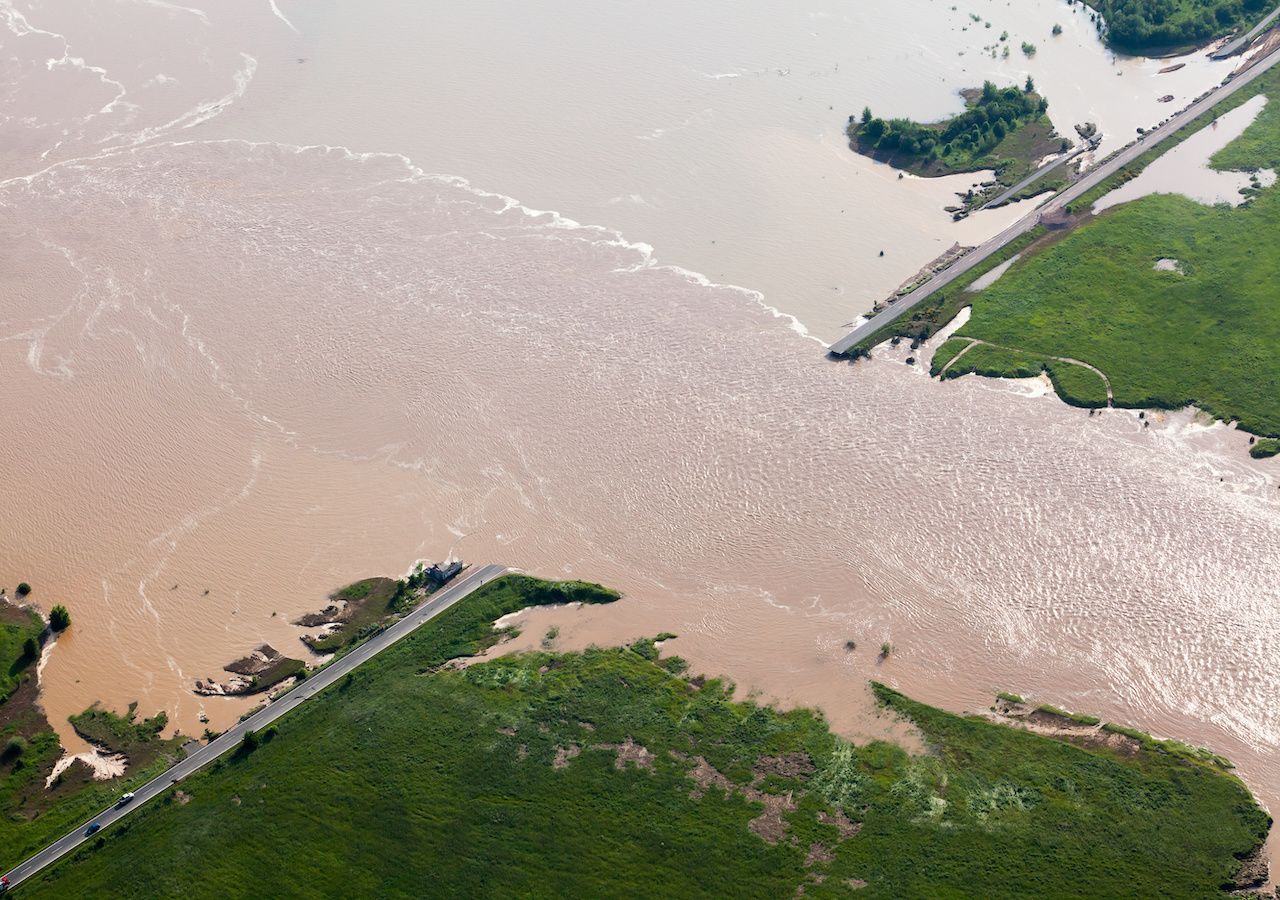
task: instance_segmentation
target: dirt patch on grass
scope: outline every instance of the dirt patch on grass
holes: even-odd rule
[[[824,811],[818,813],[816,818],[820,823],[835,826],[842,839],[847,839],[856,835],[862,828],[862,823],[850,820],[843,810],[837,809],[834,814]]]
[[[1070,739],[1086,748],[1103,748],[1111,750],[1125,757],[1130,758],[1137,756],[1143,749],[1141,743],[1135,739],[1119,733],[1102,730],[1088,735],[1070,735]]]
[[[808,754],[802,751],[797,751],[779,756],[767,756],[761,757],[753,768],[755,775],[752,783],[757,783],[770,775],[776,775],[782,777],[803,777],[811,774],[816,770]]]
[[[704,796],[707,789],[713,786],[722,789],[727,795],[736,792],[751,801],[761,804],[764,808],[762,812],[748,823],[748,828],[770,844],[777,844],[785,837],[788,829],[785,814],[797,808],[792,791],[785,794],[767,794],[753,785],[737,786],[701,756],[692,757],[693,765],[686,774],[696,783],[689,797],[696,800]],[[687,755],[670,751],[673,757],[682,761],[691,760]],[[757,774],[755,781],[765,778],[764,774]],[[807,754],[799,754],[807,761]],[[797,764],[793,759],[791,765]]]
[[[18,603],[7,595],[0,595],[0,624],[25,627],[32,623],[33,617],[39,615],[32,607]]]
[[[1260,888],[1267,882],[1269,875],[1269,863],[1261,846],[1241,860],[1241,864],[1233,879],[1233,889],[1241,891]]]
[[[1012,724],[1041,735],[1058,738],[1088,749],[1107,749],[1127,758],[1133,758],[1143,750],[1142,742],[1132,737],[1106,728],[1101,723],[1087,724],[1050,710],[1000,698],[993,708],[995,715],[991,717],[1003,724]]]
[[[51,730],[43,711],[38,705],[38,684],[33,672],[24,673],[17,686],[5,701],[0,704],[0,731],[6,731],[12,726],[16,726],[16,734],[29,740],[39,733]]]
[[[829,862],[834,859],[834,855],[832,851],[820,843],[812,843],[803,864],[808,867],[820,862]]]
[[[46,780],[46,787],[51,787],[64,773],[74,766],[78,765],[87,767],[93,780],[106,781],[123,776],[129,765],[128,759],[122,754],[111,754],[96,750],[92,750],[72,756],[63,756],[54,766],[52,771]]]
[[[715,768],[702,756],[693,757],[694,765],[687,773],[688,777],[694,781],[695,786],[690,793],[690,798],[695,800],[700,799],[705,795],[707,788],[714,786],[728,793],[732,792],[735,788],[732,782]],[[691,758],[687,755],[670,750],[671,755],[678,760],[686,761]]]
[[[175,799],[182,805],[188,804],[193,797],[180,789],[175,791]]]
[[[578,745],[570,745],[566,747],[557,747],[552,764],[553,768],[562,769],[568,766],[570,761],[580,755],[581,749]],[[617,768],[622,768],[621,763]]]
[[[1085,734],[1094,732],[1099,727],[1097,723],[1088,724],[1075,721],[1068,716],[1042,709],[1036,709],[1025,717],[1025,722],[1047,733],[1052,733],[1061,735],[1074,734]]]
[[[592,749],[612,750],[616,752],[615,767],[620,770],[625,768],[628,763],[632,763],[641,768],[653,770],[654,764],[654,756],[648,749],[628,737],[622,744],[600,744],[592,745]]]
[[[748,828],[770,844],[777,844],[785,837],[788,829],[785,813],[796,810],[796,806],[791,791],[784,795],[765,794],[752,788],[742,789],[743,794],[747,799],[764,804],[764,811],[748,823]]]

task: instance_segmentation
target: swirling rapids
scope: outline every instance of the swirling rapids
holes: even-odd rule
[[[639,623],[683,632],[695,652],[752,684],[783,692],[795,651],[846,671],[838,690],[857,684],[863,668],[842,641],[891,639],[898,650],[886,673],[932,699],[976,701],[985,688],[1017,687],[1213,742],[1271,744],[1280,739],[1269,674],[1275,668],[1280,524],[1269,478],[1217,445],[1241,439],[1179,417],[1148,432],[1128,413],[1091,418],[1048,399],[970,380],[940,385],[887,357],[855,368],[827,363],[806,340],[735,289],[711,287],[655,264],[643,246],[417,170],[400,157],[233,142],[152,145],[88,165],[62,165],[10,194],[3,221],[15,257],[30,253],[73,300],[54,320],[24,309],[5,310],[10,349],[27,357],[30,391],[19,400],[114,455],[103,465],[139,469],[123,498],[67,458],[57,485],[41,477],[50,460],[11,453],[8,483],[30,486],[28,534],[73,530],[61,517],[100,495],[99,525],[140,494],[158,521],[174,514],[165,504],[190,495],[176,532],[158,538],[102,592],[151,615],[150,652],[173,654],[168,631],[185,626],[192,604],[177,573],[239,593],[237,615],[254,617],[311,606],[335,574],[311,527],[270,514],[280,492],[292,508],[352,503],[342,528],[378,538],[378,556],[345,535],[337,569],[354,574],[380,560],[448,549],[548,572],[589,574],[627,589]],[[282,571],[234,571],[269,538]],[[102,391],[105,404],[88,412],[79,398]]]

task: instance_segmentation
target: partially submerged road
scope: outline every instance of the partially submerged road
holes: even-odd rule
[[[983,210],[999,207],[1011,201],[1014,196],[1024,189],[1042,178],[1050,172],[1068,163],[1090,149],[1090,144],[1087,143],[1042,166],[982,206]]]
[[[1265,17],[1252,29],[1244,35],[1231,41],[1211,55],[1214,60],[1226,58],[1248,47],[1259,34],[1273,23],[1280,14],[1279,6]]]
[[[132,801],[126,805],[109,808],[14,868],[7,876],[11,885],[15,886],[95,837],[85,834],[91,824],[107,827],[161,794],[168,788],[239,745],[246,733],[262,729],[353,670],[366,661],[483,586],[510,571],[504,565],[487,565],[465,575],[450,585],[438,591],[414,611],[298,685],[294,689],[190,755],[161,775],[136,790]]]
[[[879,312],[829,347],[830,356],[842,357],[862,342],[989,258],[1009,243],[1034,228],[1044,213],[1061,208],[1089,191],[1138,157],[1180,131],[1206,112],[1268,71],[1280,61],[1280,47],[1248,68],[1137,141],[1129,145],[1060,193],[1042,207],[1035,209],[954,263],[927,283]]]

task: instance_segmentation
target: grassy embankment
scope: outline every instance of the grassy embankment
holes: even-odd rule
[[[1254,188],[1245,207],[1207,206],[1177,195],[1154,195],[1111,209],[1014,265],[999,281],[972,297],[973,316],[943,348],[943,359],[952,358],[970,337],[1013,349],[978,353],[989,348],[975,347],[947,369],[948,378],[969,372],[1018,378],[1037,365],[1055,367],[1051,357],[1082,359],[1108,375],[1117,406],[1179,408],[1192,404],[1261,436],[1280,436],[1280,304],[1274,301],[1280,278],[1280,191]],[[1274,71],[1259,79],[1261,89],[1274,98],[1244,134],[1212,159],[1215,168],[1239,170],[1280,167],[1280,77]],[[1097,376],[1072,373],[1073,383],[1053,378],[1065,400],[1080,402],[1078,382],[1095,385],[1090,396],[1097,401]],[[1159,271],[1153,266],[1159,258],[1177,259],[1180,271]]]
[[[331,598],[335,603],[322,612],[303,616],[295,624],[307,627],[330,624],[337,626],[321,637],[303,637],[304,641],[316,652],[326,653],[335,652],[368,636],[383,626],[383,622],[395,613],[392,603],[397,594],[397,581],[383,576],[358,581],[335,593]]]
[[[965,91],[966,110],[942,122],[923,124],[900,118],[885,120],[877,117],[867,108],[859,119],[851,115],[847,131],[853,150],[920,176],[931,177],[992,169],[1000,185],[1009,186],[1033,170],[1036,163],[1047,154],[1061,151],[1066,143],[1056,132],[1046,114],[1047,103],[1038,93],[1013,87],[999,88],[987,81],[981,90]],[[983,201],[985,195],[975,194],[965,202],[971,206]]]
[[[820,716],[805,710],[786,712],[731,700],[731,687],[717,680],[687,679],[680,660],[659,660],[653,642],[576,654],[532,653],[455,670],[441,665],[496,641],[492,620],[531,603],[571,600],[606,601],[617,596],[592,585],[559,586],[510,576],[482,589],[284,719],[273,737],[184,782],[183,797],[154,803],[25,889],[33,896],[222,896],[240,894],[332,896],[791,896],[804,884],[806,896],[844,895],[865,881],[861,896],[1215,895],[1266,832],[1267,819],[1238,780],[1211,758],[1145,738],[1089,748],[933,709],[877,686],[881,702],[917,723],[931,750],[917,758],[883,742],[854,747],[831,734]]]
[[[1257,440],[1250,447],[1250,454],[1255,458],[1269,458],[1280,454],[1280,440],[1272,438]]]
[[[88,767],[78,761],[59,776],[48,790],[44,784],[63,752],[57,736],[39,706],[35,667],[38,658],[26,650],[28,640],[40,641],[46,625],[36,612],[0,602],[0,871],[4,871],[112,802],[121,792],[142,783],[162,771],[177,755],[178,741],[164,741],[156,735],[165,723],[162,717],[134,724],[131,709],[128,719],[95,708],[73,718],[73,726],[87,739],[130,758],[125,776],[110,783],[94,782]]]
[[[417,606],[437,589],[420,562],[413,572],[403,579],[376,577],[360,580],[331,595],[332,604],[324,611],[303,616],[295,624],[307,627],[330,624],[338,626],[321,637],[303,637],[304,641],[315,651],[323,653],[345,651],[366,638],[386,628],[392,620]]]
[[[964,337],[952,337],[937,349],[931,364],[931,374],[948,379],[971,373],[988,377],[1021,378],[1035,377],[1044,372],[1048,375],[1058,395],[1064,402],[1084,408],[1101,408],[1108,404],[1107,384],[1097,372],[1067,360],[1049,358],[1016,350],[979,343]],[[952,364],[962,352],[964,356]]]
[[[1124,52],[1148,55],[1166,55],[1180,51],[1187,51],[1228,34],[1248,30],[1276,6],[1273,0],[1082,0],[1103,16],[1102,35],[1109,45]]]

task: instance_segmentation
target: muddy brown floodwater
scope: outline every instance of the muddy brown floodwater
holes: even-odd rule
[[[431,120],[398,73],[406,61],[385,47],[451,17],[429,3],[398,22],[382,4],[361,5],[344,33],[321,5],[228,3],[216,11],[159,3],[84,8],[0,1],[11,86],[0,182],[0,485],[0,583],[33,582],[38,603],[67,602],[75,620],[43,668],[44,705],[72,748],[66,717],[95,701],[167,710],[186,733],[228,725],[247,701],[194,696],[191,685],[260,643],[299,648],[291,619],[349,580],[449,554],[616,585],[627,597],[612,607],[531,614],[531,638],[558,623],[564,647],[676,631],[671,650],[767,699],[816,705],[847,735],[883,729],[866,715],[868,677],[950,709],[983,708],[1000,688],[1210,746],[1230,756],[1273,810],[1280,799],[1280,710],[1274,701],[1280,630],[1280,507],[1276,464],[1250,461],[1242,434],[1179,412],[1145,430],[1134,413],[1073,411],[1035,383],[934,382],[897,347],[855,366],[827,362],[817,344],[958,236],[940,210],[951,187],[896,177],[839,149],[836,95],[881,69],[902,14],[874,3],[864,20],[833,20],[828,8],[738,16],[715,61],[656,55],[652,64],[667,105],[712,109],[709,127],[733,128],[744,147],[760,126],[732,111],[771,116],[767,159],[780,181],[757,180],[762,158],[726,155],[722,172],[698,168],[697,143],[662,149],[657,120],[628,121],[602,171],[494,150],[484,140],[492,107]],[[982,42],[945,18],[918,59],[929,83],[906,81],[901,106],[942,107],[975,73],[949,42]],[[518,204],[503,181],[564,190],[574,214],[627,206],[637,237]],[[429,67],[419,92],[428,98],[483,93],[501,110],[512,75]],[[551,138],[572,111],[588,129],[610,119],[601,80],[633,86],[634,70],[592,69],[571,109],[547,110]],[[861,29],[874,35],[829,78],[802,51],[811,34],[846,36]],[[661,162],[675,187],[661,208],[609,201]],[[718,195],[737,250],[699,248],[692,225]],[[792,107],[803,91],[759,61],[806,61],[804,91],[828,91],[833,102]],[[858,215],[839,220],[816,161],[838,173]],[[710,279],[661,264],[667,224],[681,265],[715,262]],[[1015,14],[1046,33],[1065,7],[1038,2]],[[362,91],[378,91],[364,140],[351,121]],[[706,86],[752,79],[762,88],[717,101]],[[641,47],[685,34],[632,21]],[[902,236],[885,268],[871,252],[885,232]],[[979,240],[1008,219],[975,217],[963,233]],[[1129,83],[1157,78],[1140,62],[1115,64]],[[339,79],[348,56],[370,63],[368,78]],[[756,291],[716,285],[766,270]],[[317,96],[333,97],[335,122],[318,112]],[[479,145],[475,167],[449,147]],[[140,63],[133,34],[153,37]],[[1074,37],[1086,62],[1103,51]],[[566,27],[561,44],[592,36]]]

